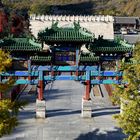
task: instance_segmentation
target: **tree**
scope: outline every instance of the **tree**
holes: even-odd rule
[[[9,77],[9,79],[3,83],[0,77],[0,137],[5,134],[6,134],[10,133],[12,129],[16,126],[18,122],[16,117],[19,111],[19,107],[20,108],[26,104],[26,102],[22,101],[23,102],[15,101],[11,101],[10,99],[4,98],[2,100],[1,95],[4,95],[10,90],[14,83],[15,82],[14,79]],[[12,11],[14,10],[10,10],[15,6],[11,3],[8,3],[8,0],[3,1],[5,2],[6,6],[2,8],[0,12],[1,16],[2,17],[6,17],[2,15],[4,14],[8,15],[9,17],[7,21],[7,25],[6,22],[2,22],[5,21],[1,18],[2,23],[1,26],[3,30],[0,33],[0,38],[1,38],[0,42],[1,46],[3,44],[3,40],[8,37],[9,34],[11,34],[11,24],[12,20],[10,15],[13,12],[8,12],[10,13],[9,15],[6,13],[5,12],[5,7],[8,10]],[[12,60],[9,53],[6,53],[0,49],[0,73],[3,72],[5,72],[11,65]],[[23,8],[26,6],[19,6],[18,9]]]
[[[11,101],[10,99],[1,99],[0,102],[0,137],[5,134],[6,134],[10,133],[13,128],[17,125],[17,121],[16,116],[18,113],[20,107],[26,103],[24,102],[20,102],[16,101],[12,102]],[[4,52],[1,49],[0,52],[0,72],[2,72],[6,71],[7,68],[11,65],[11,61],[12,61],[9,54]],[[0,82],[0,93],[6,94],[7,90],[9,90],[12,85],[13,87],[14,80],[9,78],[9,80],[8,81],[4,83]]]
[[[132,62],[128,64],[124,63],[122,63],[122,67],[124,71],[124,75],[123,80],[126,81],[127,81],[127,83],[123,85],[119,85],[115,88],[113,96],[113,101],[116,103],[121,104],[122,109],[122,113],[115,115],[115,119],[117,120],[119,125],[123,130],[125,134],[128,134],[128,140],[136,140],[140,138],[140,43],[137,43],[134,50],[133,55],[133,59],[131,60]]]
[[[9,54],[4,52],[5,51],[0,50],[0,64],[1,68],[0,66],[0,72],[5,71],[7,67],[8,68],[10,65],[11,67],[11,63],[12,59],[11,61]]]
[[[31,13],[39,15],[45,15],[49,12],[50,8],[46,2],[47,1],[42,0],[38,1],[39,0],[36,1],[31,5],[30,10]]]
[[[12,102],[11,104],[11,101],[7,99],[3,99],[5,100],[0,100],[0,137],[4,134],[9,133],[11,131],[12,127],[16,125],[16,121],[15,117],[11,117],[11,112],[13,104]],[[8,66],[10,66],[11,62],[11,58],[10,60],[9,55],[8,53],[4,53],[1,49],[0,51],[0,63],[1,67],[0,68],[0,72],[1,72],[5,71]],[[4,84],[5,83],[0,83],[0,92],[4,92],[3,93],[7,90],[8,89],[6,88],[10,86],[6,86],[10,83],[8,80],[8,82]]]

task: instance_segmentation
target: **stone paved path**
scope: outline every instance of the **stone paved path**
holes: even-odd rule
[[[93,97],[93,119],[83,119],[80,114],[81,110],[81,104],[82,96],[84,92],[84,87],[80,83],[73,81],[57,81],[46,86],[45,91],[45,97],[47,102],[46,107],[47,105],[47,117],[45,120],[41,119],[35,119],[35,103],[36,95],[34,94],[31,95],[27,94],[22,95],[21,99],[25,99],[31,102],[20,112],[19,117],[19,124],[14,130],[12,134],[3,137],[0,140],[122,140],[124,136],[121,131],[121,130],[116,127],[115,122],[112,118],[112,114],[120,112],[117,107],[113,107],[109,101],[109,98],[105,97],[106,98],[98,97]]]

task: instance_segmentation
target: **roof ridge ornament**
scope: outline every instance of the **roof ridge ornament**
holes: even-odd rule
[[[79,30],[81,28],[80,25],[79,21],[77,22],[74,21],[73,23],[74,25],[74,29]]]
[[[55,22],[53,21],[52,20],[52,24],[51,28],[54,29],[58,29],[58,21]]]

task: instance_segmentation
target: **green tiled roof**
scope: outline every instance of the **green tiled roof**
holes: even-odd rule
[[[126,42],[122,40],[105,40],[100,38],[97,40],[96,38],[94,42],[87,47],[91,52],[132,52],[134,48],[134,45],[129,44]]]
[[[93,47],[92,50],[94,52],[129,52],[133,51],[133,48],[131,47],[117,46],[115,47]]]
[[[92,62],[99,61],[99,56],[84,56],[80,57],[80,62]]]
[[[64,28],[60,27],[62,28],[58,28],[57,24],[59,23],[54,23],[56,24],[53,24],[51,29],[46,28],[44,31],[38,33],[38,35],[39,39],[43,40],[47,42],[47,41],[50,42],[54,42],[52,41],[58,42],[62,41],[69,42],[67,41],[76,42],[93,42],[94,38],[94,35],[85,29],[81,28],[79,25],[79,24],[74,23],[75,27],[74,25],[74,28],[70,27]]]
[[[32,61],[37,62],[47,62],[51,61],[52,57],[50,56],[32,56],[30,57]]]
[[[15,51],[40,51],[42,50],[41,43],[36,42],[33,40],[26,38],[13,38],[11,39],[6,39],[2,41],[4,42],[0,42],[0,48],[4,49],[2,50]]]

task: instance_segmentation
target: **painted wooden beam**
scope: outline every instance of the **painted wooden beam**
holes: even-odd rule
[[[82,71],[87,71],[88,70],[93,71],[97,71],[98,70],[98,66],[38,66],[40,67],[36,66],[32,66],[32,69],[33,71],[36,70],[49,71],[53,71],[51,70],[56,71],[68,71],[66,72],[73,71],[77,71],[75,70]]]
[[[93,85],[94,84],[116,84],[127,83],[125,81],[119,80],[106,79],[104,80],[98,80],[94,79],[96,80],[91,80],[91,84]],[[23,79],[17,79],[15,82],[15,84],[28,84],[37,85],[39,81],[38,79],[33,80]],[[73,80],[76,78],[74,77],[65,76],[61,76],[59,77],[49,77],[46,79],[44,79],[44,82],[47,82],[57,80]],[[3,81],[2,79],[2,83],[6,83],[4,82],[8,81],[8,79],[4,79]],[[81,83],[85,83],[85,80],[79,80]]]
[[[28,71],[12,71],[14,72],[11,71],[9,72],[2,72],[0,75],[3,76],[17,76],[26,77],[30,75],[30,76],[39,76],[39,71],[31,71],[31,72],[29,75]],[[108,71],[91,71],[91,76],[96,76],[94,77],[99,76],[104,76],[102,77],[106,76],[111,77],[119,76],[123,76],[123,72]],[[84,77],[84,74],[83,76],[79,76],[79,78]],[[60,73],[61,71],[63,69],[60,69]],[[77,71],[76,69],[75,72]]]

